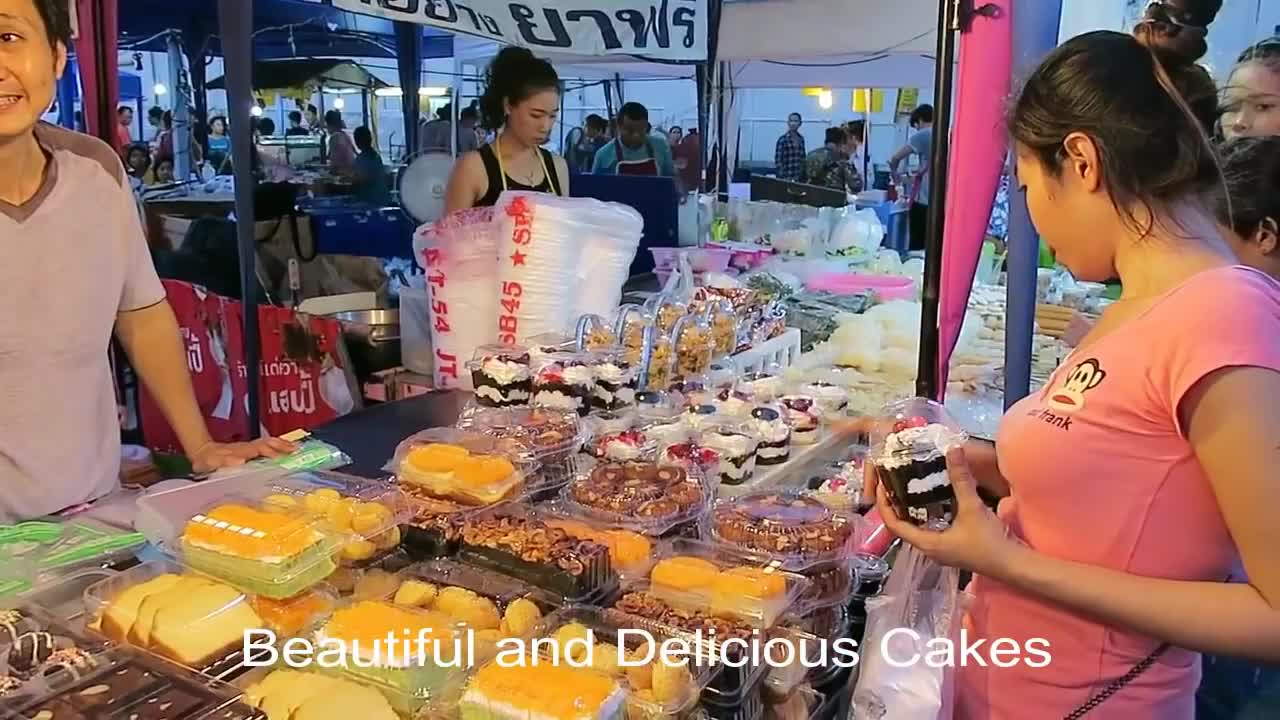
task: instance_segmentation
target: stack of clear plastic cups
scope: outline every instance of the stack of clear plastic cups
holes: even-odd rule
[[[505,407],[528,404],[532,393],[532,374],[528,349],[524,346],[504,345],[483,345],[476,349],[473,359],[466,364],[471,376],[476,403],[484,407]]]
[[[580,416],[586,416],[590,410],[596,386],[592,355],[585,353],[558,352],[544,355],[533,369],[531,405],[576,413]]]
[[[881,415],[887,422],[880,423],[872,434],[872,448],[868,459],[876,466],[880,486],[887,490],[889,500],[900,519],[934,529],[943,529],[950,525],[956,511],[955,494],[948,474],[946,455],[951,449],[962,447],[968,437],[942,405],[924,398],[913,398],[885,406]]]

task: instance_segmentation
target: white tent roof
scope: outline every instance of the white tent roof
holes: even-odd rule
[[[935,48],[938,0],[766,0],[755,2],[727,2],[723,9],[720,28],[718,55],[720,60],[790,59],[852,54],[868,55],[897,54],[915,55],[932,54]]]

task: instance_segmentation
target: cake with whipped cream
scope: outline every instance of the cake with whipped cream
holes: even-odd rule
[[[746,399],[752,400],[756,402],[770,402],[776,399],[782,391],[783,378],[772,373],[760,371],[745,373],[739,378],[735,388],[738,394]]]
[[[641,426],[641,430],[657,451],[661,451],[670,445],[682,442],[688,439],[689,430],[682,416],[655,419]]]
[[[947,472],[946,453],[954,448],[962,446],[966,439],[965,435],[941,423],[931,423],[919,416],[896,422],[873,457],[881,483],[888,491],[890,501],[900,518],[921,525],[947,525],[953,520],[955,511],[955,494]]]
[[[726,417],[743,418],[749,414],[752,408],[752,403],[742,397],[732,387],[721,387],[712,402],[716,407],[719,414]]]
[[[645,435],[637,430],[629,429],[618,432],[599,435],[588,445],[591,454],[598,459],[613,461],[631,461],[643,459],[651,448]]]
[[[591,366],[595,382],[590,404],[592,408],[602,410],[617,410],[635,405],[639,375],[638,368],[621,358],[607,357],[594,362]]]
[[[814,398],[824,418],[830,420],[842,418],[849,402],[849,395],[848,390],[832,383],[824,381],[814,381],[805,384],[799,388],[801,392]]]
[[[595,371],[581,355],[559,353],[546,356],[532,378],[532,405],[576,412],[581,416],[587,415],[590,410],[596,384]]]
[[[752,479],[757,461],[757,440],[755,436],[744,430],[731,426],[716,426],[705,429],[700,435],[700,445],[715,451],[718,457],[717,475],[721,484],[733,486],[741,485]]]
[[[820,411],[814,398],[806,395],[784,395],[779,402],[784,411],[784,416],[792,430],[791,443],[798,446],[815,444],[819,438],[821,422]]]
[[[709,402],[704,404],[688,405],[683,414],[684,421],[689,430],[696,433],[716,422],[719,416],[717,407]]]
[[[477,403],[485,407],[504,407],[528,404],[532,394],[532,374],[530,366],[530,355],[523,348],[511,346],[483,346],[477,350],[475,358],[467,365],[472,377],[473,389]]]
[[[783,414],[781,408],[770,405],[760,405],[753,408],[750,413],[751,421],[759,440],[756,452],[756,464],[760,466],[769,466],[781,464],[789,460],[792,430]]]

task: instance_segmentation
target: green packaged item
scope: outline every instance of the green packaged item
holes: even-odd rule
[[[89,566],[103,566],[127,559],[147,541],[141,534],[121,531],[90,520],[75,520],[67,522],[33,521],[0,527],[0,597],[28,591],[73,569]]]

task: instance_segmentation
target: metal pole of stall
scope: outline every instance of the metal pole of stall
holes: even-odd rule
[[[717,73],[718,128],[717,139],[718,151],[716,173],[716,186],[720,200],[727,202],[729,190],[728,161],[728,145],[726,133],[727,114],[725,108],[725,77],[729,71],[729,63],[720,62]]]
[[[168,64],[169,88],[173,101],[172,111],[173,123],[172,134],[174,179],[181,181],[189,179],[193,170],[191,160],[191,129],[190,114],[187,99],[187,83],[184,77],[183,68],[184,59],[179,36],[176,32],[169,32],[165,40]]]
[[[1007,272],[1005,370],[1005,408],[1030,393],[1030,369],[1032,359],[1039,251],[1039,239],[1027,210],[1025,194],[1015,183],[1010,183],[1007,237]],[[1016,83],[1030,72],[1047,52],[1056,46],[1061,18],[1062,0],[1038,0],[1034,3],[1018,3],[1013,10],[1013,62],[1011,70]],[[1010,153],[1010,173],[1012,178],[1014,158]]]
[[[260,342],[257,300],[256,249],[254,233],[254,182],[251,163],[252,137],[251,109],[255,104],[251,85],[252,63],[252,0],[218,0],[218,13],[224,61],[235,192],[235,217],[244,319],[244,341],[247,378],[249,429],[250,437],[258,437],[260,425]]]
[[[935,119],[929,172],[930,176],[920,337],[920,349],[916,387],[917,395],[936,399],[938,395],[938,376],[939,336],[938,321],[943,257],[942,253],[949,153],[949,136],[952,113],[956,48],[963,14],[972,4],[972,0],[940,0],[937,25],[935,100]]]

